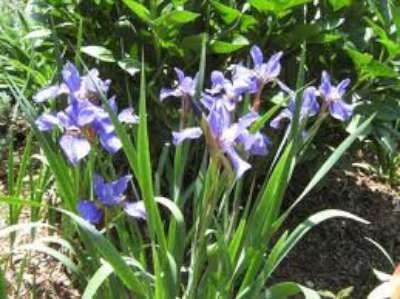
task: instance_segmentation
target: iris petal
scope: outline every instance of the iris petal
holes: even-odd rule
[[[338,101],[334,101],[330,102],[329,107],[330,114],[335,118],[341,121],[345,121],[350,118],[353,112],[353,106],[348,104],[341,100],[336,100]]]
[[[199,138],[202,134],[202,131],[200,127],[191,127],[193,128],[188,128],[184,129],[181,131],[172,133],[173,137],[173,144],[177,145],[187,139],[195,139]]]
[[[77,209],[80,215],[86,220],[94,224],[98,224],[100,222],[103,215],[102,211],[99,208],[98,209],[94,203],[86,200],[80,200],[78,204]]]

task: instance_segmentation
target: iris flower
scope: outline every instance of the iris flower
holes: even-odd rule
[[[96,196],[103,205],[107,206],[111,206],[120,204],[123,200],[124,194],[127,188],[128,184],[132,177],[131,175],[126,175],[121,177],[116,180],[109,183],[105,182],[104,178],[98,175],[94,175],[93,181],[94,191]]]
[[[212,85],[210,89],[206,89],[202,96],[202,102],[205,107],[210,111],[215,101],[220,101],[223,103],[227,110],[232,111],[235,109],[236,105],[241,99],[242,95],[249,90],[249,84],[246,80],[246,78],[237,78],[232,81],[226,78],[221,71],[213,71],[211,74],[211,79]]]
[[[211,147],[217,150],[220,150],[225,153],[231,162],[237,178],[240,178],[251,166],[248,162],[244,161],[236,151],[236,147],[241,144],[246,152],[253,155],[264,155],[268,152],[267,148],[269,141],[264,135],[258,132],[256,133],[250,133],[248,127],[259,117],[257,113],[251,112],[239,119],[238,122],[232,124],[230,116],[225,106],[217,101],[207,117],[207,122],[210,130],[211,140],[208,140]],[[201,136],[202,132],[199,127],[186,128],[180,132],[174,132],[174,142],[179,143],[187,139],[195,139]]]
[[[94,192],[99,202],[98,204],[85,200],[81,200],[78,204],[77,209],[81,216],[88,221],[95,224],[99,223],[103,215],[103,210],[98,207],[109,208],[115,206],[120,206],[124,209],[125,213],[133,217],[146,220],[147,216],[143,201],[133,202],[126,202],[124,194],[132,177],[131,175],[126,175],[110,182],[106,182],[103,177],[94,174],[93,183]]]
[[[89,70],[88,74],[81,77],[78,70],[69,60],[62,69],[62,74],[63,82],[59,85],[52,85],[41,90],[32,98],[39,103],[44,102],[57,97],[63,94],[69,94],[69,103],[79,100],[87,100],[98,101],[101,95],[107,95],[111,81],[109,80],[101,80],[99,77],[99,73],[97,69]]]
[[[312,86],[305,89],[303,93],[303,100],[302,105],[300,111],[300,119],[301,121],[309,117],[315,116],[318,113],[320,106],[316,98],[316,92],[317,92],[316,88]],[[283,120],[287,119],[287,120],[291,121],[293,117],[295,109],[295,97],[294,92],[290,92],[289,96],[290,96],[289,102],[287,108],[285,108],[270,122],[270,126],[276,129],[280,128]]]
[[[345,121],[350,118],[353,112],[353,106],[344,102],[343,97],[346,92],[346,88],[350,83],[350,79],[345,79],[340,82],[337,86],[333,86],[331,83],[329,74],[325,71],[322,72],[321,84],[319,87],[319,92],[325,103],[328,107],[331,116],[340,121]]]
[[[67,62],[62,71],[63,82],[60,86],[55,85],[39,91],[34,98],[38,102],[43,102],[64,93],[69,95],[68,105],[66,109],[57,113],[43,113],[36,121],[39,130],[44,131],[49,131],[58,126],[63,132],[59,142],[63,151],[72,165],[77,165],[79,161],[89,154],[91,146],[90,142],[97,135],[102,146],[110,153],[115,153],[123,146],[114,131],[114,127],[109,115],[99,103],[99,99],[107,93],[110,81],[109,80],[103,81],[98,77],[98,71],[94,69],[89,71],[87,75],[80,77],[79,73],[75,66],[71,63]],[[138,123],[138,118],[134,113],[132,108],[123,109],[117,117],[121,122],[130,123]],[[117,106],[113,97],[108,102],[114,112],[117,113]]]
[[[197,83],[197,74],[194,78],[187,76],[186,77],[184,73],[181,69],[177,68],[174,68],[175,71],[177,76],[178,82],[177,86],[174,89],[166,88],[161,89],[160,95],[160,99],[161,101],[170,96],[181,98],[182,97],[192,97],[194,96]]]
[[[250,92],[255,93],[261,90],[264,85],[268,83],[276,80],[279,75],[281,70],[280,59],[284,52],[279,52],[271,56],[267,62],[264,62],[264,58],[263,54],[261,50],[258,46],[254,45],[250,51],[253,63],[253,69],[250,69],[239,64],[234,66],[233,71],[233,79],[235,80],[241,78],[242,80],[244,79],[249,82]]]

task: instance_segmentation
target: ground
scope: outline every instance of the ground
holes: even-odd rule
[[[348,211],[369,220],[372,224],[366,225],[357,223],[349,220],[333,219],[314,228],[305,236],[284,261],[273,277],[274,281],[292,280],[317,289],[326,289],[336,292],[346,287],[353,286],[354,288],[350,298],[360,298],[365,299],[370,291],[379,284],[372,272],[373,268],[390,273],[393,271],[390,264],[380,251],[365,238],[371,238],[383,246],[389,253],[394,261],[399,261],[400,251],[400,190],[381,182],[374,176],[353,168],[352,170],[334,170],[328,176],[323,187],[306,198],[296,209],[286,226],[293,227],[308,216],[320,210],[333,208]]]

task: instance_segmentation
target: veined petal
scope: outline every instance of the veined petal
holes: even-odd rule
[[[54,85],[42,89],[37,93],[33,96],[33,100],[37,103],[41,103],[50,100],[48,99],[53,99],[57,97],[60,93],[60,86],[56,85]]]
[[[147,218],[147,213],[145,208],[144,201],[139,201],[137,202],[132,203],[130,202],[125,204],[124,207],[124,211],[130,216],[141,219],[146,220]]]
[[[282,58],[283,52],[279,52],[271,56],[271,57],[266,64],[265,69],[265,74],[263,75],[264,79],[272,79],[278,77],[278,74],[279,76],[281,69],[280,60],[281,56]]]
[[[192,78],[188,77],[185,77],[182,81],[179,86],[179,88],[182,92],[182,95],[180,96],[185,95],[194,96],[195,90],[195,83]]]
[[[329,74],[325,71],[323,71],[322,74],[321,79],[321,83],[319,89],[323,96],[323,97],[328,98],[331,92],[332,88],[332,87]]]
[[[82,127],[91,123],[95,120],[96,116],[96,111],[95,107],[90,107],[94,105],[90,104],[89,104],[81,107],[77,113],[76,117],[76,121],[78,126]]]
[[[254,66],[257,66],[262,64],[264,59],[263,54],[261,50],[258,46],[254,45],[253,47],[252,45],[250,52],[253,62]]]
[[[72,165],[77,165],[79,161],[88,155],[90,151],[90,143],[84,138],[83,137],[64,134],[60,139],[60,145],[63,151]]]
[[[120,140],[113,131],[110,133],[99,133],[99,139],[102,146],[105,150],[112,154],[113,154],[120,150],[122,146],[122,144]]]
[[[80,88],[81,82],[81,80],[79,72],[76,67],[72,63],[68,61],[63,68],[62,73],[63,80],[64,82],[68,87],[70,91],[70,94],[73,93],[77,92]]]
[[[166,98],[171,96],[176,97],[180,97],[182,94],[177,88],[173,89],[166,88],[162,88],[160,92],[160,101],[162,101]]]
[[[285,120],[291,120],[293,116],[293,112],[290,109],[286,108],[285,108],[274,118],[271,120],[270,125],[272,128],[276,129],[280,129],[282,124],[282,121]]]
[[[202,131],[200,127],[193,127],[191,128],[186,128],[179,132],[172,132],[173,138],[173,144],[176,145],[180,144],[182,142],[187,139],[195,139],[199,138],[202,134]]]
[[[121,196],[126,190],[129,182],[132,178],[132,176],[130,175],[125,175],[114,181],[111,184],[113,191],[114,195],[119,196]]]
[[[184,72],[180,69],[176,67],[175,66],[174,70],[176,73],[178,80],[179,85],[183,80],[185,77]]]
[[[339,120],[340,121],[345,121],[349,119],[352,115],[353,111],[353,106],[344,102],[345,101],[340,100],[336,100],[329,103],[329,109],[331,116]]]
[[[35,122],[36,125],[40,131],[49,131],[53,129],[54,127],[55,126],[60,124],[58,119],[57,116],[54,115],[50,113],[44,113],[36,119]]]
[[[224,150],[232,164],[234,170],[236,174],[237,179],[241,178],[246,171],[251,168],[251,165],[242,159],[237,153],[234,149],[233,147],[228,147],[224,149]]]
[[[94,224],[98,224],[101,220],[103,215],[102,211],[92,202],[87,200],[80,200],[77,206],[77,209],[80,215],[86,220]]]
[[[224,84],[225,78],[222,72],[218,71],[213,71],[211,74],[211,80],[213,85],[218,85],[222,87]]]
[[[93,185],[94,191],[97,197],[101,197],[101,196],[103,193],[105,186],[104,178],[102,176],[95,174],[93,176]]]
[[[346,89],[351,82],[351,80],[347,78],[347,79],[342,80],[337,86],[337,88],[336,86],[338,92],[340,96],[342,96],[346,93]]]
[[[206,93],[203,93],[201,99],[200,97],[200,102],[210,111],[212,108],[216,99],[212,96]]]
[[[303,101],[301,109],[302,118],[309,116],[313,116],[317,114],[319,110],[319,104],[317,100],[316,99],[316,88],[314,87],[309,87],[304,90],[303,97]]]
[[[238,122],[241,127],[246,128],[253,124],[259,117],[259,115],[258,113],[254,111],[250,111],[250,112],[240,118],[239,118]]]
[[[116,102],[116,97],[115,96],[111,97],[108,101],[109,106],[110,104],[111,110],[115,113],[117,113],[118,110]]]

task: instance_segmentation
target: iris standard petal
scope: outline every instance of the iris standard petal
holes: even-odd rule
[[[72,165],[77,165],[79,161],[88,155],[90,151],[90,143],[84,138],[83,137],[64,134],[60,139],[59,143],[63,151]]]
[[[280,60],[283,54],[283,52],[279,52],[271,56],[271,57],[268,61],[265,66],[265,72],[263,75],[264,79],[271,80],[279,76],[281,69]]]
[[[131,175],[125,175],[116,180],[112,182],[111,183],[112,188],[113,190],[113,194],[116,196],[122,196],[123,194],[126,190],[128,186],[129,181],[133,178],[132,177]]]
[[[250,52],[253,62],[254,66],[257,66],[262,64],[264,59],[263,54],[261,50],[258,46],[255,45],[251,47]]]
[[[185,77],[182,81],[178,87],[181,91],[182,95],[181,96],[185,95],[194,96],[196,84],[193,79],[189,77]]]
[[[176,67],[175,66],[174,70],[176,74],[178,79],[178,83],[180,84],[183,80],[185,77],[184,72],[180,69]]]
[[[98,224],[101,220],[103,215],[102,211],[92,202],[87,200],[80,200],[77,206],[77,209],[80,215],[86,220],[94,224]]]
[[[188,128],[181,130],[183,131],[176,132],[172,132],[173,142],[174,145],[177,145],[187,139],[195,139],[199,138],[202,134],[202,131],[200,127],[191,127],[193,128]]]
[[[323,71],[322,74],[321,79],[321,83],[319,89],[322,94],[325,98],[329,98],[330,92],[331,94],[332,87],[329,74],[325,71]]]
[[[225,79],[225,78],[222,72],[218,71],[213,71],[211,74],[211,79],[213,86],[218,86],[222,87],[224,83]]]
[[[337,90],[339,95],[342,96],[346,93],[346,89],[351,82],[351,80],[347,78],[347,79],[342,80],[337,86]]]
[[[65,65],[62,70],[62,75],[64,83],[67,85],[71,93],[77,92],[80,88],[81,82],[81,80],[79,72],[76,67],[72,63],[68,61]]]
[[[344,102],[345,101],[339,100],[335,100],[337,101],[331,101],[329,104],[329,109],[331,116],[340,121],[344,121],[348,120],[351,116],[353,112],[353,106]]]
[[[98,109],[91,104],[86,104],[88,105],[81,105],[78,112],[77,111],[77,115],[75,115],[76,119],[76,124],[80,127],[82,127],[91,123],[95,120],[96,116],[96,113]]]

